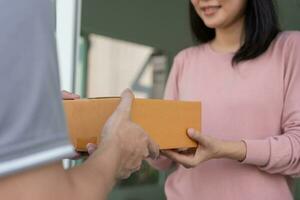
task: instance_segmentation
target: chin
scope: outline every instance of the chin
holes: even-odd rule
[[[219,27],[222,27],[222,23],[218,22],[204,22],[207,27],[213,29],[215,29]]]

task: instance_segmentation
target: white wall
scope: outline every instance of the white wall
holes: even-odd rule
[[[129,42],[114,39],[107,37],[94,34],[91,34],[89,38],[91,47],[90,45],[88,60],[89,65],[88,72],[88,79],[87,96],[90,97],[113,96],[119,96],[124,89],[130,88],[135,92],[136,97],[145,98],[150,96],[151,91],[153,84],[152,82],[153,78],[153,68],[148,65],[139,82],[146,91],[136,91],[133,87],[134,82],[138,78],[140,73],[149,57],[153,53],[153,48],[146,46]]]

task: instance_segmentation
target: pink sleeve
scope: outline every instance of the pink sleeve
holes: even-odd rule
[[[300,33],[291,36],[298,36],[289,38],[293,39],[290,44],[285,46],[289,49],[285,53],[285,66],[284,89],[284,106],[282,116],[282,122],[281,126],[283,135],[271,137],[263,140],[245,140],[247,147],[247,154],[244,163],[257,165],[262,170],[272,174],[276,173],[293,176],[300,176]]]
[[[179,95],[178,88],[178,76],[180,72],[179,71],[180,66],[182,66],[179,56],[176,56],[174,60],[174,62],[170,72],[166,87],[164,99],[173,100],[177,100]],[[159,170],[167,170],[173,166],[171,165],[175,164],[169,159],[163,156],[161,156],[158,160],[154,160],[150,159],[147,160],[150,165]]]

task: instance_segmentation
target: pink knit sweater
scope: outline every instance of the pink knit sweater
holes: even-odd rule
[[[168,177],[165,186],[165,190],[168,200],[287,200],[292,199],[292,177],[300,175],[300,32],[282,32],[274,41],[266,52],[258,58],[241,63],[234,68],[230,65],[233,54],[218,53],[214,51],[209,44],[205,44],[183,50],[176,57],[168,81],[165,95],[167,99],[190,100],[198,100],[202,102],[203,108],[202,133],[226,140],[244,140],[247,145],[247,153],[246,158],[242,163],[226,159],[210,160],[192,169],[186,169],[180,166]],[[156,168],[162,170],[170,168],[173,162],[165,158],[150,162]]]

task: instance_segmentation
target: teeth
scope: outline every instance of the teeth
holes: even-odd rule
[[[211,8],[213,7],[205,9],[208,11],[213,11],[217,9],[215,8]]]
[[[210,6],[212,7],[208,7],[204,9],[204,12],[207,13],[212,13],[216,11],[221,7],[217,6]]]

